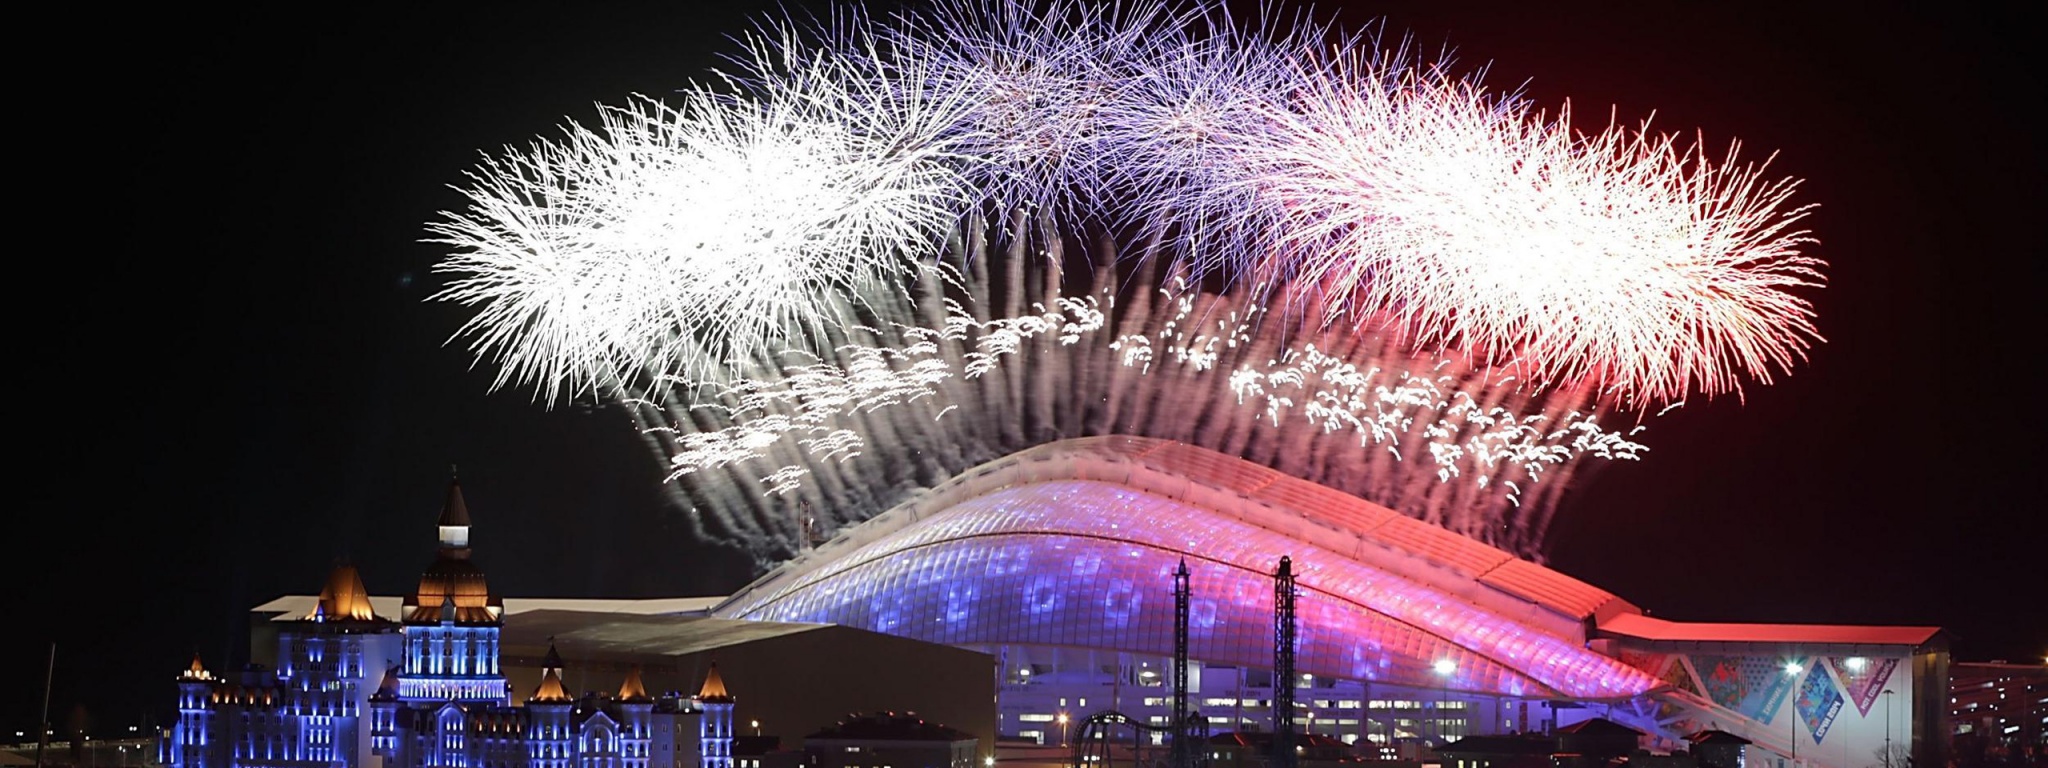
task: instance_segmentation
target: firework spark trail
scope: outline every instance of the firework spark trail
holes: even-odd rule
[[[668,486],[684,504],[712,513],[715,535],[751,542],[769,560],[798,547],[795,507],[826,511],[827,528],[864,519],[981,462],[1051,440],[1093,434],[1139,434],[1225,448],[1288,472],[1387,503],[1470,536],[1536,557],[1547,516],[1524,492],[1559,485],[1585,460],[1635,459],[1645,447],[1603,427],[1578,397],[1544,404],[1497,382],[1499,374],[1378,344],[1336,356],[1316,346],[1319,341],[1360,346],[1349,332],[1290,344],[1252,308],[1245,290],[1206,294],[1176,278],[1147,301],[1115,307],[1110,276],[1074,277],[1091,291],[1015,317],[977,321],[963,304],[994,301],[988,281],[929,275],[920,284],[954,286],[969,292],[971,303],[924,295],[945,302],[944,321],[863,325],[860,339],[724,386],[713,405],[638,401],[633,405],[678,481]],[[1120,392],[1121,409],[1098,387],[1053,387],[1090,371]],[[918,298],[885,309],[889,316],[919,319]]]
[[[1113,164],[1102,155],[1101,133],[1109,128],[1104,117],[1130,78],[1131,60],[1158,53],[1186,22],[1186,12],[1176,12],[1158,0],[1106,4],[1067,0],[1025,3],[1014,0],[962,0],[932,7],[929,13],[905,16],[879,30],[894,52],[896,65],[929,85],[935,91],[971,104],[952,135],[966,153],[981,160],[968,170],[981,201],[998,212],[1026,208],[1049,210],[1066,220],[1087,219],[1102,200],[1076,198],[1105,189],[1102,180]]]
[[[1817,337],[1808,303],[1789,291],[1821,284],[1788,182],[1639,129],[1573,133],[1567,111],[1555,120],[1398,48],[1386,51],[1311,20],[1244,27],[1213,4],[1093,6],[1073,0],[963,0],[880,22],[852,13],[819,30],[771,25],[749,40],[727,89],[693,87],[673,109],[650,101],[605,111],[601,126],[484,162],[467,191],[472,206],[430,227],[456,253],[437,268],[458,277],[439,297],[479,308],[461,334],[500,366],[499,383],[533,384],[547,400],[582,394],[622,399],[679,479],[668,486],[707,536],[745,539],[764,559],[787,553],[806,529],[783,505],[811,506],[834,524],[853,523],[984,461],[1065,436],[1128,434],[1185,440],[1330,485],[1522,553],[1534,555],[1564,482],[1586,460],[1635,459],[1643,447],[1598,425],[1603,415],[1733,390],[1791,367]]]

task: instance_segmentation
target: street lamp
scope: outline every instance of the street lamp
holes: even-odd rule
[[[1792,699],[1793,716],[1788,718],[1791,726],[1791,759],[1793,763],[1797,764],[1797,738],[1799,730],[1796,709],[1797,694],[1795,690],[1790,698]],[[1785,663],[1784,670],[1788,678],[1792,678],[1796,688],[1796,678],[1803,671],[1803,667],[1797,660]]]
[[[1441,693],[1438,710],[1436,714],[1435,723],[1436,736],[1439,742],[1445,741],[1444,730],[1445,717],[1444,712],[1448,698],[1448,684],[1450,677],[1457,671],[1457,664],[1452,659],[1439,659],[1432,664],[1433,670],[1440,678]]]
[[[1881,694],[1885,697],[1886,709],[1886,726],[1884,750],[1884,767],[1890,768],[1893,759],[1891,743],[1892,721],[1891,697],[1894,692],[1890,689],[1884,689]]]
[[[756,737],[760,737],[760,721],[756,719],[750,721],[755,733]]]
[[[1069,720],[1068,714],[1063,711],[1056,716],[1056,721],[1061,733],[1061,745],[1063,749],[1068,746],[1068,731],[1067,727]]]

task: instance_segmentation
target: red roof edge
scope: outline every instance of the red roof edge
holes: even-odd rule
[[[1916,646],[1927,644],[1943,631],[1939,626],[1882,626],[1674,622],[1639,614],[1625,613],[1597,622],[1597,628],[1600,633],[1653,641],[1723,642],[1755,642]]]

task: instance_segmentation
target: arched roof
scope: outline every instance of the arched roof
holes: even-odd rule
[[[1585,627],[1596,617],[1637,610],[1612,595],[1499,550],[1336,491],[1225,455],[1170,441],[1115,437],[1062,441],[995,461],[857,527],[745,588],[713,611],[727,617],[837,623],[950,644],[1046,644],[1171,653],[1171,567],[1185,557],[1194,573],[1193,656],[1209,662],[1267,666],[1271,658],[1272,567],[1281,555],[1292,555],[1298,568],[1300,633],[1298,668],[1306,673],[1521,696],[1603,699],[1634,697],[1658,685],[1648,674],[1586,649]],[[1448,680],[1429,669],[1446,658],[1458,666]]]

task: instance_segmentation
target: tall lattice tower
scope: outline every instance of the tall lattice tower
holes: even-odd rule
[[[1276,768],[1294,768],[1297,763],[1294,734],[1295,657],[1297,628],[1296,617],[1296,586],[1290,557],[1282,556],[1275,579],[1273,698],[1274,755],[1272,765]]]
[[[1175,602],[1173,691],[1172,734],[1172,768],[1192,768],[1194,754],[1193,745],[1189,743],[1192,733],[1187,723],[1189,715],[1187,704],[1190,603],[1191,596],[1190,573],[1183,557],[1175,572],[1173,581]]]

